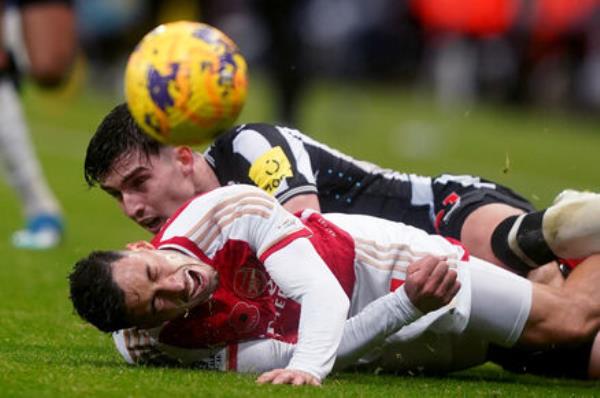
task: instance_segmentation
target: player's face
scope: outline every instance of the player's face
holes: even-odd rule
[[[217,286],[218,280],[216,271],[210,266],[196,259],[176,252],[157,250],[139,250],[141,251],[127,252],[126,256],[112,265],[112,275],[115,282],[125,294],[125,304],[129,315],[136,326],[147,327],[159,326],[162,322],[181,316],[189,309],[208,300],[210,296]]]
[[[153,233],[157,233],[167,220],[178,208],[195,195],[195,192],[191,176],[191,167],[180,159],[173,147],[161,148],[160,154],[147,158],[137,152],[129,154],[118,159],[113,166],[112,170],[102,182],[101,187],[118,201],[123,212],[130,218],[144,228]]]

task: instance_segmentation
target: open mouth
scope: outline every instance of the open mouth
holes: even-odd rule
[[[187,292],[188,290],[188,301],[194,300],[201,294],[203,285],[203,278],[199,273],[192,270],[187,270],[186,273],[189,279],[188,287]]]
[[[142,221],[141,223],[145,229],[149,230],[153,233],[155,233],[159,232],[159,231],[162,226],[162,218],[158,217],[150,217],[152,218],[147,218]]]

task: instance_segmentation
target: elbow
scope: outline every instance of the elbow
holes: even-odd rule
[[[346,318],[350,309],[350,301],[346,294],[340,288],[340,292],[337,294],[336,301],[336,308],[338,308],[340,313],[343,313],[345,318],[344,319]]]
[[[341,321],[347,318],[350,308],[350,300],[336,280],[335,284],[324,283],[320,285],[318,290],[321,292],[327,292],[327,296],[321,295],[318,299],[318,304],[322,311],[328,313],[331,320],[335,319]]]

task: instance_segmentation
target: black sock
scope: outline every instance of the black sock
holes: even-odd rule
[[[499,224],[493,233],[491,243],[494,254],[507,266],[520,273],[527,273],[532,269],[558,259],[549,247],[543,235],[542,224],[545,210],[520,216],[513,216],[509,217]],[[516,233],[516,243],[521,253],[512,250],[509,241],[510,233],[518,219],[522,219]]]
[[[7,59],[7,64],[2,68],[0,68],[0,80],[5,78],[10,80],[14,85],[16,90],[20,92],[21,84],[21,76],[16,64],[15,59],[11,51],[6,51]]]

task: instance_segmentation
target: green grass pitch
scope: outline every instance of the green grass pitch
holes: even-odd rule
[[[102,116],[114,105],[114,101],[85,94],[68,97],[49,97],[28,89],[25,94],[26,109],[36,146],[48,177],[64,207],[67,219],[67,239],[61,247],[47,252],[16,251],[9,244],[9,235],[23,223],[15,196],[4,180],[0,181],[0,252],[2,256],[0,267],[0,397],[27,396],[180,396],[231,397],[329,396],[350,397],[453,396],[600,396],[600,384],[514,375],[488,365],[442,378],[400,377],[385,375],[345,373],[331,376],[321,389],[254,385],[254,377],[183,369],[132,368],[121,362],[108,337],[85,325],[74,316],[68,298],[66,276],[75,260],[95,249],[121,248],[126,242],[150,237],[124,218],[110,198],[96,190],[88,191],[82,176],[82,162],[87,141]],[[600,146],[600,122],[575,115],[561,115],[554,111],[489,108],[485,106],[459,106],[441,111],[426,99],[401,92],[388,86],[348,85],[322,82],[310,87],[301,110],[303,129],[316,138],[356,156],[395,169],[424,174],[437,174],[442,172],[478,174],[514,187],[539,206],[546,206],[560,190],[567,187],[598,190],[598,150]],[[272,121],[271,90],[264,82],[252,81],[252,95],[240,121]]]

